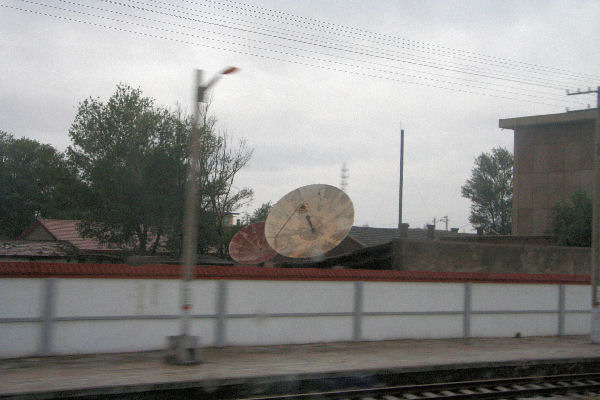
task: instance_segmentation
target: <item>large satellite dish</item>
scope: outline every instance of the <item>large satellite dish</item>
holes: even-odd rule
[[[235,234],[229,244],[229,255],[237,262],[243,264],[255,265],[269,260],[277,254],[268,244],[265,237],[265,222],[257,222],[243,228]]]
[[[333,186],[321,184],[314,184],[301,187],[287,194],[274,205],[267,218],[265,225],[265,234],[268,244],[281,255],[293,258],[318,257],[336,246],[346,237],[352,226],[354,218],[354,209],[350,198],[341,190]]]

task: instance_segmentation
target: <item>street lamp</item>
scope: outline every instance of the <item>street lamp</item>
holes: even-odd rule
[[[205,94],[222,76],[236,72],[239,68],[233,67],[228,67],[215,76],[203,86],[202,81],[203,70],[195,70],[196,79],[194,91],[193,107],[194,111],[192,133],[189,144],[190,162],[186,187],[186,194],[184,208],[184,219],[182,259],[183,267],[181,286],[181,310],[180,314],[181,328],[181,334],[177,336],[168,336],[167,362],[178,364],[196,364],[200,362],[197,352],[198,342],[198,337],[189,335],[192,305],[190,285],[193,269],[197,262],[198,222],[198,192],[199,188],[198,181],[201,175],[200,154],[200,138],[201,134],[200,117],[200,104],[205,102]]]

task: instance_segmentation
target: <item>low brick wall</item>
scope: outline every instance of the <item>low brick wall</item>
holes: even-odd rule
[[[504,244],[472,243],[434,240],[428,241],[401,239],[393,242],[393,270],[445,271],[481,272],[500,273],[525,273],[588,274],[590,270],[591,255],[590,248]]]

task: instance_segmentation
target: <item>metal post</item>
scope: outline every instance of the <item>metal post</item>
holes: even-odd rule
[[[600,261],[600,87],[597,87],[596,93],[597,97],[597,112],[595,124],[595,140],[594,163],[593,203],[592,247],[592,307],[591,314],[592,318],[591,323],[591,342],[595,344],[600,344],[600,295],[599,291]]]
[[[566,302],[565,296],[566,288],[564,284],[560,284],[558,288],[559,292],[558,307],[558,335],[561,336],[565,335],[565,319],[566,313],[565,307],[566,309],[565,300]]]
[[[360,341],[362,337],[362,329],[363,295],[363,282],[354,282],[354,296],[353,319],[353,341]]]
[[[405,130],[401,129],[400,156],[400,167],[399,190],[399,212],[398,225],[398,229],[401,229],[403,220],[402,210],[403,206],[403,176],[404,154],[404,131]]]
[[[471,335],[471,321],[472,299],[472,283],[464,283],[464,298],[463,321],[463,338],[469,338]]]
[[[55,294],[56,282],[55,278],[47,278],[43,280],[42,305],[43,314],[42,319],[40,350],[40,355],[47,356],[51,354],[52,348],[51,344],[52,342],[52,337],[54,317]]]
[[[216,300],[216,316],[215,333],[216,347],[222,347],[226,345],[226,326],[227,312],[228,282],[223,280],[218,281]]]

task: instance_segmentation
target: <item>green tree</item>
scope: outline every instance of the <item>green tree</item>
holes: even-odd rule
[[[207,238],[213,238],[208,249],[214,249],[218,256],[223,256],[227,254],[229,241],[242,226],[225,226],[226,216],[240,208],[252,199],[253,191],[248,188],[234,189],[234,180],[239,171],[245,167],[251,158],[252,151],[248,149],[243,139],[232,145],[229,137],[224,133],[216,133],[214,118],[205,119],[203,125],[205,139],[211,142],[210,150],[203,159],[203,168],[206,172],[200,183],[201,193],[201,209],[206,217],[205,222],[200,224],[202,231],[208,233]],[[207,115],[206,108],[203,115]]]
[[[556,237],[559,244],[565,246],[576,246],[587,247],[591,246],[592,228],[592,218],[593,210],[591,197],[584,191],[577,191],[572,196],[570,201],[562,201],[558,203],[553,207],[551,215],[551,227],[553,235]]]
[[[102,243],[113,243],[125,248],[134,248],[136,252],[153,254],[164,241],[172,252],[179,253],[182,241],[183,202],[188,169],[190,165],[188,150],[193,126],[191,118],[178,111],[172,112],[154,104],[154,100],[143,96],[140,90],[121,84],[106,103],[96,98],[90,98],[82,102],[69,132],[73,144],[67,150],[68,158],[76,167],[82,181],[86,183],[89,194],[86,214],[80,227],[82,234],[99,239]],[[206,108],[202,115],[203,122],[198,133],[200,158],[195,168],[199,168],[200,250],[223,250],[224,232],[220,216],[239,207],[252,192],[248,189],[233,190],[234,177],[247,163],[252,153],[243,146],[230,147],[225,136],[215,133],[215,118],[208,118]]]
[[[462,196],[471,200],[471,212],[469,218],[470,223],[477,228],[483,228],[484,232],[495,232],[501,234],[510,234],[512,217],[513,171],[513,155],[507,149],[500,147],[492,149],[491,153],[481,153],[475,160],[475,165],[471,172],[471,176],[461,188]]]
[[[155,253],[159,245],[165,238],[178,236],[178,222],[181,218],[185,177],[185,161],[187,157],[187,141],[190,125],[188,120],[178,118],[177,114],[155,105],[153,100],[143,96],[140,90],[121,84],[106,104],[97,98],[89,98],[80,103],[75,119],[69,131],[72,144],[67,150],[68,158],[76,168],[89,193],[87,207],[80,229],[83,236],[94,237],[104,243],[112,243],[124,248],[134,248],[137,253]]]
[[[24,138],[16,139],[5,131],[0,131],[0,238],[14,239],[26,229],[37,218],[72,218],[76,213],[78,207],[73,203],[73,199],[63,194],[72,187],[78,185],[74,171],[69,168],[63,155],[50,145]]]
[[[265,222],[272,208],[272,205],[270,201],[262,204],[259,208],[255,209],[252,215],[248,217],[249,224],[250,223],[252,223],[261,221]]]

